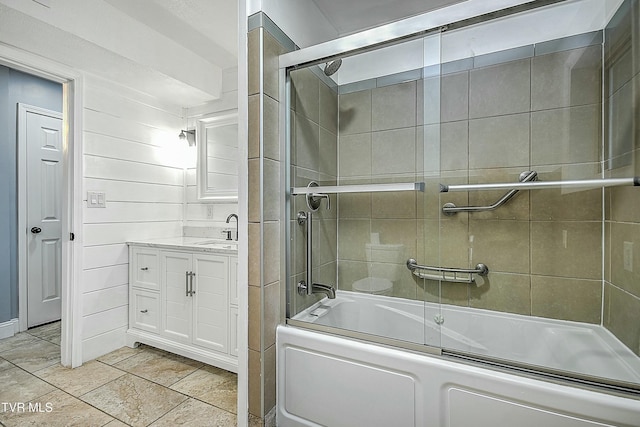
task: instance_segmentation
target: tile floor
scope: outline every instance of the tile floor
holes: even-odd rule
[[[124,347],[73,370],[60,366],[60,322],[32,329],[0,341],[0,426],[8,427],[19,426],[112,426],[236,426],[237,375],[233,373],[147,346],[134,349]]]

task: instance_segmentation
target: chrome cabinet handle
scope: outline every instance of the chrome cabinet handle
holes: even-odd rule
[[[144,310],[139,311],[142,313],[147,313],[148,311],[148,309],[144,309]]]
[[[38,227],[32,227],[30,231],[32,232],[30,233],[36,234],[41,233],[42,229]]]
[[[186,296],[192,296],[196,293],[193,289],[193,278],[196,274],[193,272],[189,271],[185,272],[185,278]]]
[[[143,267],[139,269],[143,271],[147,271],[150,269],[147,267]]]

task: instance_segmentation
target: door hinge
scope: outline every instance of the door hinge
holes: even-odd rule
[[[70,241],[74,241],[75,239],[75,235],[74,233],[70,233]]]

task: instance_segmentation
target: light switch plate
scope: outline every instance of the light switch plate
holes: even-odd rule
[[[102,192],[88,191],[87,194],[87,208],[106,208],[106,193]]]

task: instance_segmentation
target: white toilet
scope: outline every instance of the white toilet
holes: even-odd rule
[[[400,278],[400,272],[403,265],[404,244],[380,244],[378,232],[371,235],[371,243],[365,244],[366,257],[368,264],[368,277],[355,281],[352,287],[353,291],[378,295],[391,295],[393,290],[393,282]]]

